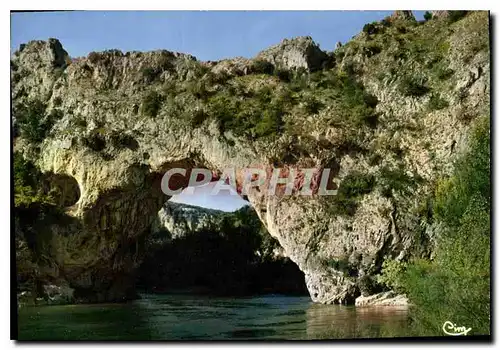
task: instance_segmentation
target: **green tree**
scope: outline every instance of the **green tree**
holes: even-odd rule
[[[156,91],[152,90],[154,91],[150,91],[146,96],[145,94],[142,105],[142,110],[145,115],[152,117],[156,117],[158,113],[161,108],[164,98],[161,94]]]
[[[31,100],[24,104],[19,105],[15,107],[13,113],[18,123],[21,136],[32,142],[37,143],[43,141],[54,124],[55,120],[61,116],[59,112],[54,111],[47,115],[46,112],[46,105],[39,100]]]
[[[391,287],[396,287],[406,293],[415,306],[412,316],[414,322],[427,334],[439,333],[444,322],[449,321],[472,329],[469,334],[490,334],[490,210],[491,206],[490,167],[490,131],[489,120],[485,118],[478,121],[472,132],[469,151],[456,162],[453,176],[440,182],[437,188],[434,200],[433,215],[440,225],[434,260],[421,259],[410,262],[401,269],[390,264],[384,266],[382,282]]]

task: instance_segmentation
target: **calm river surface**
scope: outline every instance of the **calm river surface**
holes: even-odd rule
[[[23,307],[18,310],[19,340],[215,340],[286,340],[413,336],[408,320],[408,310],[403,307],[351,307],[335,305],[321,305],[312,303],[308,297],[299,297],[272,295],[242,298],[217,298],[204,296],[182,295],[142,295],[142,299],[124,304],[107,304]]]

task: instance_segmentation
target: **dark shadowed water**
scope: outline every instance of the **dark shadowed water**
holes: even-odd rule
[[[123,304],[68,305],[64,306],[20,307],[18,314],[19,339],[54,340],[64,339],[71,340],[228,340],[323,339],[413,336],[408,320],[408,310],[403,307],[364,307],[360,308],[335,305],[322,305],[312,303],[308,297],[297,297],[273,295],[242,298],[216,298],[204,296],[182,295],[155,295],[147,294],[142,299]]]

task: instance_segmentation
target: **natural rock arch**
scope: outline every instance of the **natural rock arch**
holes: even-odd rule
[[[173,168],[183,168],[187,170],[186,176],[177,177],[173,181],[178,188],[187,188],[191,169],[207,166],[209,157],[199,156],[189,158],[189,154],[158,165],[153,168],[145,165],[127,164],[118,160],[109,160],[104,164],[96,161],[93,155],[74,154],[70,150],[59,149],[60,154],[53,153],[55,158],[43,161],[42,166],[51,166],[45,169],[59,174],[55,179],[75,177],[84,190],[80,199],[69,214],[81,222],[80,235],[85,238],[74,249],[89,253],[81,255],[81,260],[72,261],[69,272],[64,274],[68,277],[70,286],[76,289],[75,296],[91,301],[116,301],[133,296],[135,271],[141,262],[141,247],[158,212],[168,197],[161,191],[161,181],[164,173]],[[277,239],[287,255],[305,274],[307,287],[314,301],[333,303],[352,303],[360,291],[353,280],[346,278],[345,273],[328,265],[317,250],[328,230],[328,225],[324,223],[325,208],[319,198],[293,196],[289,198],[274,196],[264,196],[256,189],[248,194],[247,198],[272,236]],[[211,167],[214,173],[221,173],[224,168]],[[390,229],[390,224],[381,221],[382,229]],[[61,268],[63,272],[67,263],[61,261]],[[71,157],[77,157],[80,162],[70,161]],[[80,265],[80,274],[75,273],[77,265]],[[57,163],[56,159],[66,159]],[[310,215],[304,216],[304,211]]]
[[[219,172],[226,168],[298,166],[323,168],[335,163],[341,181],[377,178],[387,169],[385,180],[408,178],[411,184],[406,195],[377,180],[356,196],[355,208],[347,213],[336,211],[336,201],[317,197],[292,196],[281,198],[263,195],[257,191],[248,194],[248,199],[271,235],[277,239],[287,255],[305,274],[307,285],[313,301],[325,303],[350,303],[360,292],[359,281],[379,273],[384,257],[402,259],[412,255],[421,255],[428,247],[415,232],[420,232],[419,201],[433,191],[430,184],[450,173],[455,155],[464,147],[470,124],[464,122],[487,112],[489,104],[489,49],[487,45],[478,51],[465,53],[464,38],[474,40],[488,37],[488,12],[476,12],[469,15],[450,32],[445,25],[439,34],[450,49],[446,60],[455,83],[441,93],[451,104],[439,110],[428,111],[427,98],[405,96],[395,85],[394,76],[381,78],[381,72],[395,71],[402,74],[399,56],[384,51],[398,44],[394,42],[384,45],[383,51],[372,57],[358,47],[369,45],[370,36],[360,35],[334,55],[324,53],[309,38],[289,40],[260,53],[257,60],[236,58],[217,62],[199,62],[193,56],[163,51],[122,53],[116,50],[91,54],[87,57],[71,60],[57,40],[34,41],[22,46],[13,56],[11,64],[13,106],[38,99],[57,117],[40,144],[34,144],[18,136],[14,146],[44,172],[73,177],[78,184],[80,198],[69,211],[73,225],[59,227],[58,244],[63,244],[65,254],[58,258],[63,277],[82,293],[82,299],[98,301],[120,300],[131,295],[134,269],[140,261],[141,244],[153,217],[166,199],[161,190],[161,178],[167,169],[179,165],[189,168],[200,166]],[[362,83],[363,89],[378,98],[369,100],[375,105],[379,125],[358,123],[355,127],[342,126],[356,108],[340,111],[335,101],[305,117],[298,105],[286,111],[302,133],[277,132],[270,137],[246,137],[221,128],[215,117],[203,119],[205,105],[195,83],[209,77],[211,92],[216,94],[231,78],[244,85],[240,100],[249,92],[259,92],[254,87],[265,86],[272,98],[287,84],[275,76],[252,72],[256,62],[263,60],[280,69],[290,69],[305,75],[323,66],[327,74],[334,73],[332,66]],[[171,91],[176,83],[195,92],[179,102],[186,108],[179,113],[177,99],[158,106],[161,93],[176,97]],[[423,62],[413,59],[414,70],[430,81],[436,78]],[[426,37],[424,42],[433,50],[442,43]],[[154,108],[144,109],[144,101],[152,102]],[[411,21],[410,13],[396,14]],[[309,89],[305,92],[314,96],[317,91]],[[242,87],[230,85],[236,93]]]
[[[333,156],[322,155],[333,146],[328,142],[316,145],[318,154],[314,157],[292,145],[298,140],[286,136],[276,144],[263,141],[249,142],[222,132],[215,121],[208,121],[201,127],[188,127],[185,121],[163,114],[155,119],[139,120],[133,112],[135,103],[117,96],[112,102],[95,97],[95,89],[112,89],[117,94],[135,94],[142,91],[136,80],[142,66],[157,65],[162,52],[138,53],[124,55],[119,52],[94,53],[69,65],[61,78],[55,77],[51,57],[61,57],[63,47],[34,42],[18,53],[18,60],[28,69],[43,75],[50,86],[41,85],[29,75],[22,77],[14,92],[29,89],[32,94],[43,96],[52,89],[51,99],[64,96],[69,105],[63,105],[63,117],[58,123],[60,132],[43,142],[37,162],[42,171],[74,177],[81,188],[81,197],[70,214],[81,222],[79,237],[69,248],[70,258],[59,261],[64,273],[74,287],[84,291],[82,298],[93,301],[120,300],[130,296],[134,270],[140,262],[140,247],[153,218],[166,198],[161,191],[161,177],[169,168],[201,166],[219,173],[229,167],[240,169],[257,166],[265,169],[287,164],[290,152],[294,152],[294,162],[303,167],[333,167],[338,173],[344,150],[340,146]],[[352,303],[359,292],[355,276],[348,276],[339,266],[352,265],[358,271],[369,274],[377,270],[385,253],[398,254],[401,250],[400,240],[391,238],[395,231],[388,214],[393,210],[393,203],[376,192],[366,195],[354,217],[333,216],[324,199],[296,196],[280,198],[254,191],[248,194],[248,199],[270,234],[277,239],[287,255],[303,271],[313,301],[328,303]],[[178,54],[167,57],[178,65],[192,64],[193,58]],[[86,115],[85,123],[78,122],[77,115]],[[40,56],[49,63],[39,67]],[[347,162],[343,170],[357,167]],[[310,42],[306,40],[306,57],[309,53]],[[293,42],[287,42],[286,47],[294,48]],[[115,135],[127,135],[126,141],[123,137],[117,139]],[[411,244],[411,240],[404,245],[405,249]],[[70,265],[69,272],[63,270]],[[57,53],[51,53],[55,46]]]

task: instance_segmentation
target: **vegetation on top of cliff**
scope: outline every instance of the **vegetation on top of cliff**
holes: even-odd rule
[[[445,321],[450,320],[454,323],[472,328],[470,334],[490,334],[490,217],[491,199],[490,168],[490,126],[488,117],[478,120],[472,132],[469,150],[456,162],[453,176],[438,183],[433,203],[432,217],[440,226],[435,256],[432,260],[420,259],[405,262],[388,261],[384,263],[380,281],[397,290],[407,294],[416,307],[413,313],[414,322],[426,330],[439,329]]]
[[[264,81],[271,79],[263,76],[258,76],[236,80],[234,84],[208,98],[208,109],[207,116],[216,119],[219,123],[222,131],[231,131],[237,135],[257,139],[263,137],[275,137],[282,133],[294,134],[297,129],[292,118],[288,123],[284,122],[284,115],[292,115],[296,112],[312,116],[329,107],[333,108],[335,112],[331,114],[330,124],[344,124],[354,127],[364,124],[372,126],[376,125],[376,115],[374,109],[377,103],[377,99],[364,91],[364,87],[351,75],[341,71],[324,70],[313,73],[290,73],[286,82],[275,88],[264,86],[257,89],[249,89],[242,86],[240,82],[258,79]]]
[[[424,16],[423,16],[425,21],[430,21],[428,20],[432,19],[432,15],[429,11],[425,11]]]
[[[124,54],[114,51],[90,54],[88,58],[91,65],[106,66],[113,59],[125,59],[132,54],[144,60],[137,75],[140,82],[149,84],[142,92],[141,115],[153,118],[167,116],[185,121],[193,128],[201,127],[207,121],[216,120],[222,132],[232,132],[233,136],[256,140],[272,141],[287,135],[297,136],[304,140],[311,132],[319,133],[332,128],[340,130],[333,145],[345,148],[362,149],[371,132],[378,127],[381,113],[377,110],[378,100],[372,92],[374,87],[365,88],[364,77],[376,73],[385,85],[389,80],[396,82],[403,97],[425,98],[429,93],[428,110],[437,110],[447,107],[448,99],[436,92],[454,74],[448,63],[449,47],[448,38],[449,32],[442,29],[454,21],[447,22],[435,20],[419,23],[404,16],[367,24],[363,29],[363,34],[321,59],[325,61],[322,69],[316,69],[311,72],[298,68],[288,69],[283,66],[276,65],[261,57],[246,61],[240,71],[211,69],[212,65],[199,62],[190,56],[180,58],[166,51],[156,52],[152,55],[137,53]],[[36,140],[44,139],[51,127],[49,117],[25,123],[25,135]],[[97,139],[89,144],[96,144],[98,149],[102,147]],[[316,141],[315,149],[322,150],[320,142]]]
[[[285,97],[275,94],[271,88],[267,87],[263,87],[256,91],[246,91],[237,87],[234,91],[227,90],[214,96],[209,99],[208,111],[208,115],[218,121],[222,132],[228,131],[232,131],[236,134],[253,138],[275,135],[281,131],[283,127],[283,122],[282,118],[287,104],[290,103]],[[243,94],[247,98],[241,98]]]
[[[262,138],[274,138],[289,133],[295,134],[305,117],[316,115],[326,109],[332,109],[330,123],[356,127],[365,124],[372,127],[376,125],[376,118],[375,108],[378,102],[375,96],[369,94],[353,72],[329,67],[310,73],[302,69],[288,69],[275,66],[269,62],[261,59],[256,59],[247,68],[244,74],[229,74],[223,71],[216,73],[196,62],[190,62],[191,70],[185,74],[178,72],[176,76],[183,79],[168,79],[158,86],[146,91],[143,96],[141,109],[144,116],[155,117],[160,113],[185,120],[194,128],[199,127],[207,120],[215,120],[219,124],[221,133],[231,132],[236,136],[254,140]],[[154,67],[146,72],[156,72]],[[153,84],[159,83],[154,79]]]
[[[397,85],[402,96],[424,101],[431,92],[435,97],[438,92],[452,90],[452,78],[455,72],[450,67],[452,50],[450,40],[451,34],[459,28],[460,23],[456,23],[455,19],[462,19],[468,14],[464,12],[455,18],[451,13],[447,21],[438,19],[424,22],[406,21],[402,20],[373,23],[365,26],[365,33],[334,52],[336,56],[342,59],[342,65],[352,65],[355,71],[363,75],[376,75],[382,85]],[[470,60],[477,52],[488,48],[488,37],[477,32],[466,36],[468,44],[460,48],[463,60]],[[367,49],[374,46],[383,48],[375,57],[367,56]],[[477,26],[485,23],[471,18],[468,24],[472,31],[480,30]],[[444,103],[435,99],[431,103],[430,109],[439,109]],[[366,64],[366,59],[370,59],[370,64]]]
[[[466,16],[469,11],[459,10],[455,10],[453,11],[449,11],[448,21],[451,22],[449,23],[455,22]]]

